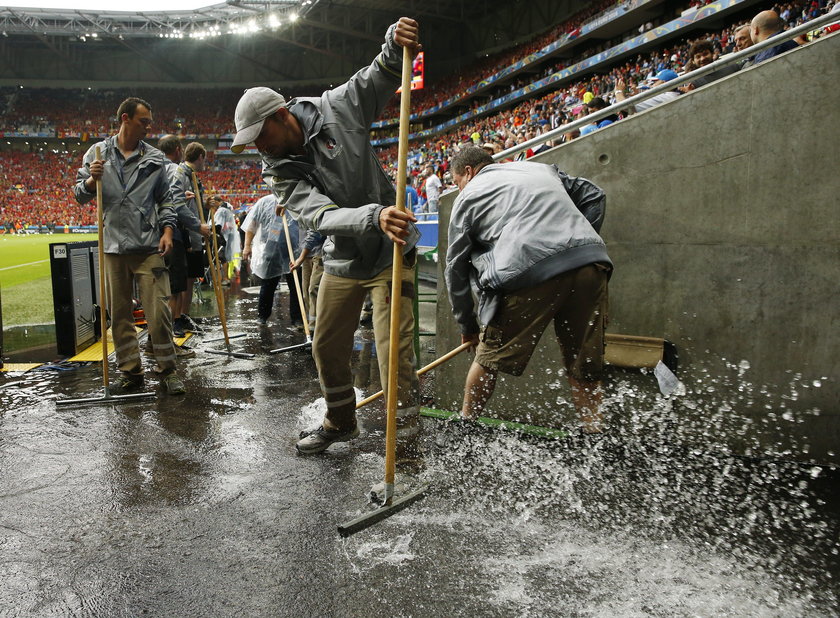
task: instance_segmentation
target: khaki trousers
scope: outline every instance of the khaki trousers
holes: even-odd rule
[[[304,302],[304,311],[308,316],[310,313],[310,302],[308,293],[310,280],[312,271],[312,257],[307,257],[301,265],[300,272],[301,291]]]
[[[307,306],[308,319],[310,331],[314,331],[316,322],[317,312],[317,301],[322,277],[324,273],[322,256],[318,255],[305,262],[310,264],[310,271],[306,280],[304,287],[308,299]]]
[[[324,273],[317,298],[317,326],[313,343],[313,351],[327,408],[326,420],[338,429],[351,429],[356,423],[354,388],[350,363],[359,316],[367,293],[371,292],[373,303],[373,324],[380,374],[383,387],[387,388],[390,318],[390,306],[392,269],[388,268],[372,279],[363,280],[340,277]],[[400,357],[398,377],[398,438],[407,440],[419,432],[419,386],[415,367],[413,345],[413,330],[414,324],[413,307],[415,267],[405,266],[403,272],[400,329]]]
[[[119,371],[140,376],[143,372],[139,347],[134,322],[132,301],[133,295],[133,285],[136,280],[141,302],[144,310],[159,372],[165,375],[175,370],[175,353],[172,335],[172,316],[168,305],[169,291],[169,275],[163,257],[157,254],[105,254],[106,281],[108,285],[112,332]]]

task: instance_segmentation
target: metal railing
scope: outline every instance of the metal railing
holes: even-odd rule
[[[840,21],[840,13],[829,13],[771,37],[744,50],[729,54],[710,64],[675,78],[603,109],[571,122],[494,155],[495,161],[512,157],[533,147],[559,137],[566,133],[580,128],[619,112],[636,104],[660,94],[673,90],[678,86],[695,80],[736,62],[747,59],[761,51],[773,47],[785,41]],[[837,36],[836,32],[828,36]]]

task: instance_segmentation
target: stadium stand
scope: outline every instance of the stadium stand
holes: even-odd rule
[[[96,215],[95,207],[76,205],[71,189],[77,164],[74,157],[66,153],[40,153],[2,152],[0,158],[0,221],[7,232],[19,231],[29,226],[76,225],[91,225],[95,223]]]
[[[19,232],[31,226],[51,228],[56,225],[69,226],[83,226],[94,225],[96,221],[96,208],[91,205],[78,206],[73,196],[72,188],[79,159],[78,154],[48,151],[31,153],[13,151],[0,153],[0,223],[6,232]],[[202,176],[205,188],[218,194],[236,207],[247,206],[266,193],[268,189],[262,184],[257,161],[214,161]]]
[[[586,35],[615,14],[635,8],[632,2],[597,2],[529,41],[480,60],[466,70],[440,80],[413,97],[414,115],[421,120],[413,137],[409,159],[413,178],[429,163],[441,177],[447,171],[449,157],[463,143],[485,144],[496,152],[587,114],[586,103],[595,96],[613,104],[616,81],[638,86],[665,68],[680,72],[690,68],[688,50],[697,40],[711,40],[717,57],[734,50],[734,30],[745,22],[743,16],[721,29],[664,40],[659,47],[617,61],[585,77],[560,80],[548,87],[530,89],[563,69],[591,61],[613,45],[638,34],[635,28],[612,40],[583,42],[569,59],[540,61],[539,51],[570,43]],[[78,161],[78,153],[56,144],[19,143],[21,139],[76,140],[75,151],[86,149],[88,142],[115,132],[114,110],[126,96],[140,96],[152,102],[155,119],[151,141],[165,132],[207,141],[211,154],[205,184],[236,206],[250,203],[267,191],[260,178],[258,161],[214,156],[215,140],[229,136],[233,129],[231,112],[242,90],[235,88],[190,91],[189,97],[172,97],[170,90],[64,89],[3,86],[0,90],[0,136],[30,152],[0,152],[0,221],[8,231],[29,225],[92,224],[96,216],[92,208],[78,208],[69,191]],[[396,171],[395,129],[391,105],[372,129],[372,143],[382,146],[378,156],[392,176]],[[776,6],[777,12],[791,27],[830,11],[834,4],[825,0],[798,0]],[[538,67],[538,72],[505,75],[505,67]],[[682,14],[710,3],[694,0],[682,9]],[[322,89],[310,87],[290,94],[315,95]],[[486,104],[487,97],[506,101],[495,109]],[[638,28],[641,33],[654,26],[649,21]],[[662,23],[670,17],[665,12],[657,22]],[[524,94],[510,100],[510,94],[520,91]],[[578,135],[567,134],[561,141],[573,139]],[[470,100],[479,91],[483,98]],[[499,86],[491,84],[500,74]]]
[[[734,50],[734,31],[744,23],[737,21],[718,31],[705,33],[698,37],[685,37],[657,50],[635,56],[605,73],[574,81],[546,94],[527,98],[513,107],[495,114],[467,119],[456,127],[426,140],[417,140],[418,133],[414,134],[408,160],[415,166],[414,173],[428,161],[434,164],[447,159],[462,143],[491,144],[507,148],[587,114],[584,102],[599,95],[611,105],[614,101],[615,84],[619,79],[636,87],[666,68],[679,72],[691,69],[688,51],[692,44],[703,39],[711,41],[717,56],[729,53]],[[789,25],[793,26],[828,12],[834,4],[812,0],[787,3],[782,10],[790,19]],[[396,171],[396,146],[390,146],[379,151],[381,161],[393,176]],[[375,133],[374,143],[383,144],[393,143],[397,129],[387,128]],[[577,136],[567,134],[562,142]]]

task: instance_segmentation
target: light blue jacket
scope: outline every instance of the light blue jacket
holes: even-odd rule
[[[166,159],[162,152],[141,140],[138,146],[141,158],[130,177],[121,179],[117,140],[115,135],[102,142],[94,145],[83,156],[83,165],[77,172],[74,193],[77,203],[84,204],[96,198],[96,193],[88,191],[84,183],[90,176],[89,166],[95,158],[95,147],[100,146],[105,164],[102,180],[104,230],[103,251],[110,254],[143,254],[156,253],[164,227],[175,228],[176,219],[169,181],[165,166]]]

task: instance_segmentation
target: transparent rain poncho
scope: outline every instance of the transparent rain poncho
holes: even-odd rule
[[[262,279],[268,279],[287,274],[289,270],[290,257],[288,252],[282,217],[275,215],[276,199],[272,196],[266,196],[257,202],[252,208],[242,224],[242,228],[246,233],[253,232],[254,236],[251,245],[250,267],[252,272]],[[298,227],[296,222],[287,215],[287,222],[293,247],[298,247]]]
[[[241,247],[240,238],[235,216],[229,208],[225,207],[220,207],[215,210],[213,217],[213,224],[221,227],[221,234],[225,242],[224,246],[220,252],[220,256],[225,262],[229,263],[237,259],[241,252]]]

